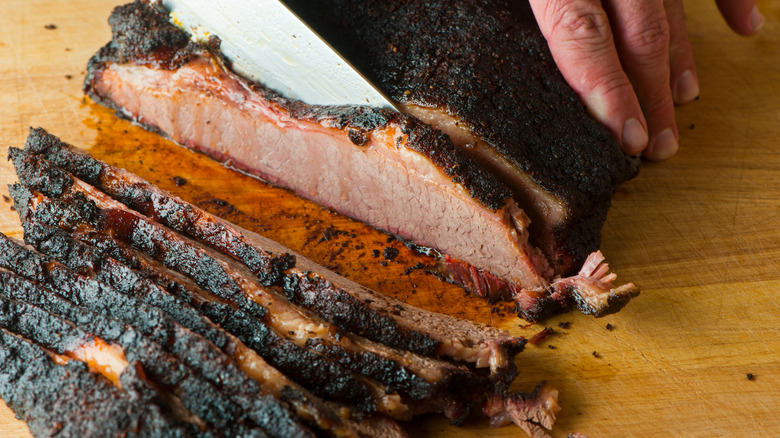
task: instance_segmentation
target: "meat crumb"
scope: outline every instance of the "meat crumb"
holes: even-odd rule
[[[616,327],[609,323],[607,323],[605,327],[608,331],[613,331],[615,328]]]
[[[571,322],[567,321],[565,322],[561,322],[557,325],[561,328],[564,329],[569,329],[571,325]]]
[[[178,187],[185,185],[187,182],[188,181],[184,178],[179,176],[174,176],[169,179]]]
[[[593,351],[592,353],[593,357],[597,358],[601,358],[602,357],[601,354],[596,351]]]
[[[746,376],[747,380],[752,381],[754,381],[756,378],[755,374],[751,373],[747,373]]]
[[[390,247],[386,247],[385,249],[384,247],[383,255],[386,260],[391,260],[398,256],[399,252],[398,249]]]
[[[5,195],[2,195],[2,198],[4,202],[9,203],[11,201],[9,197]]]
[[[57,28],[58,27],[54,24],[48,24],[43,27],[48,30],[53,30]]]
[[[538,344],[548,336],[554,333],[554,329],[551,327],[547,327],[541,331],[530,338],[528,341],[531,345],[536,345]]]

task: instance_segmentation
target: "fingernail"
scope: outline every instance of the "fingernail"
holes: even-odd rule
[[[699,94],[699,85],[692,71],[690,69],[684,71],[677,79],[674,90],[674,99],[675,103],[680,104],[688,103],[696,98]]]
[[[648,144],[648,134],[640,122],[635,118],[630,118],[624,123],[622,131],[622,142],[624,146],[624,150],[628,153],[633,155],[639,153]]]
[[[764,23],[764,19],[763,15],[759,11],[757,6],[754,6],[750,14],[750,20],[751,26],[754,32],[758,31]]]
[[[668,159],[676,153],[679,147],[678,142],[671,127],[659,133],[652,144],[644,151],[643,157],[655,161],[660,161]]]

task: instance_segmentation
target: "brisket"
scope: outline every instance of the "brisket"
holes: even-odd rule
[[[25,149],[26,153],[39,155],[57,166],[57,172],[67,171],[102,190],[113,198],[177,231],[216,248],[242,262],[265,284],[273,283],[262,279],[282,279],[285,294],[291,301],[312,311],[331,323],[377,342],[423,355],[445,356],[473,363],[479,367],[490,367],[495,372],[502,371],[510,381],[514,375],[514,365],[511,358],[521,351],[524,341],[510,336],[500,330],[422,310],[364,288],[298,255],[292,258],[288,250],[277,243],[215,217],[163,191],[134,175],[83,154],[39,128],[31,130]],[[64,183],[58,181],[45,183],[52,190]],[[285,263],[265,261],[273,254]],[[274,266],[287,271],[272,271]],[[289,267],[296,259],[297,266]]]
[[[107,380],[90,373],[83,361],[69,360],[62,364],[57,363],[52,354],[31,341],[0,328],[0,396],[13,410],[17,415],[28,423],[31,433],[37,437],[62,436],[97,437],[117,436],[138,437],[183,437],[199,435],[196,428],[164,415],[159,405],[150,402],[143,389],[148,389],[137,376],[126,371],[122,376],[124,390],[119,389]]]
[[[411,401],[426,401],[417,405],[432,406],[432,399],[442,397],[452,402],[470,403],[485,385],[481,377],[462,367],[457,367],[441,361],[401,352],[346,334],[332,333],[333,329],[322,323],[293,312],[293,308],[266,290],[261,302],[269,309],[270,326],[275,327],[278,334],[290,334],[292,340],[350,370],[381,382],[390,391],[397,391]],[[237,269],[231,269],[225,262],[220,262],[204,249],[198,250],[176,235],[149,223],[136,214],[124,214],[114,209],[101,210],[87,206],[79,191],[72,197],[64,196],[61,203],[38,198],[34,208],[21,206],[27,240],[43,250],[62,259],[74,269],[81,271],[89,268],[97,272],[99,264],[110,265],[111,259],[92,253],[91,249],[72,241],[64,241],[53,233],[36,229],[33,219],[80,229],[82,234],[89,226],[97,226],[115,238],[127,240],[140,248],[155,248],[157,258],[177,268],[195,266],[196,260],[200,269],[186,272],[214,292],[221,293],[199,275],[213,273],[209,278],[223,278],[235,280],[232,284],[243,284],[245,289],[250,280],[241,276]],[[392,394],[386,395],[379,391],[377,403],[380,410],[396,417],[404,417],[411,414]],[[276,365],[282,359],[295,356],[282,348],[266,349],[257,351]],[[329,381],[322,380],[317,382],[306,382],[315,390],[326,394],[335,388],[321,386],[330,385]],[[331,364],[310,356],[309,361],[314,366]],[[283,370],[294,378],[298,372],[289,365]],[[233,320],[219,322],[226,328],[239,325]],[[96,276],[113,281],[114,273]],[[211,260],[211,270],[201,267]],[[136,290],[141,280],[137,279],[133,284]],[[122,281],[118,287],[123,287],[128,281]],[[249,293],[258,293],[258,289],[252,289]],[[20,189],[14,188],[16,198]],[[77,189],[89,192],[80,185]],[[251,324],[251,318],[243,324]],[[188,252],[197,251],[189,257]],[[22,160],[17,154],[16,161]],[[28,161],[36,161],[35,156]],[[219,282],[222,287],[227,283]]]
[[[446,134],[412,116],[367,107],[313,106],[287,99],[233,74],[219,54],[188,40],[152,8],[140,1],[115,9],[110,21],[114,38],[91,59],[84,90],[95,100],[115,109],[120,114],[186,145],[340,212],[442,254],[442,261],[452,280],[489,299],[515,299],[520,315],[532,321],[578,303],[588,313],[599,316],[619,310],[637,292],[633,285],[614,289],[610,282],[601,282],[594,290],[589,282],[556,283],[562,276],[576,270],[598,246],[598,236],[611,196],[618,183],[634,173],[633,161],[623,156],[605,129],[588,118],[581,107],[557,85],[541,99],[545,102],[543,111],[531,104],[530,114],[551,114],[554,102],[564,99],[566,112],[571,114],[571,135],[560,137],[540,136],[538,127],[522,130],[526,108],[516,114],[504,96],[500,107],[484,113],[492,120],[513,120],[497,128],[501,135],[472,128],[489,146],[458,148]],[[471,149],[490,149],[503,156],[486,160],[507,163],[516,179],[530,181],[531,187],[520,189],[500,172],[496,176],[483,165],[484,157],[472,157]],[[266,254],[249,262],[253,272],[262,272],[262,281],[276,281],[268,263],[284,266],[290,259]],[[529,213],[538,225],[529,244]],[[523,140],[515,149],[505,143],[507,138]],[[470,113],[481,113],[479,104],[472,102]],[[513,87],[510,95],[517,97],[525,88]],[[415,44],[435,47],[435,39]],[[523,60],[512,60],[512,66],[523,65]],[[528,202],[529,192],[540,199]],[[356,18],[369,25],[374,19]],[[260,271],[252,263],[266,263]],[[418,18],[412,13],[400,21]],[[482,126],[476,119],[467,125]],[[439,88],[439,93],[458,94]],[[505,108],[509,115],[497,116]]]
[[[531,220],[531,239],[543,250],[557,274],[570,275],[599,247],[600,233],[613,194],[620,183],[636,174],[638,160],[624,155],[608,130],[589,116],[558,70],[526,0],[445,0],[396,2],[389,0],[366,2],[355,0],[285,0],[288,4],[353,63],[369,76],[405,110],[446,133],[458,147],[495,174],[511,189],[514,198]]]
[[[64,348],[77,343],[61,339],[67,328],[75,333],[81,328],[106,340],[121,345],[129,359],[142,362],[148,375],[162,386],[179,394],[185,406],[213,426],[233,434],[252,433],[252,428],[262,427],[269,437],[308,436],[306,430],[296,423],[281,404],[269,397],[260,395],[261,390],[210,345],[141,303],[128,303],[112,289],[94,282],[25,250],[3,238],[3,253],[26,259],[29,265],[21,273],[44,283],[51,289],[46,290],[0,269],[3,282],[2,296],[29,302],[29,309],[20,313],[23,317],[15,320],[17,331],[26,318],[34,329],[40,324],[41,333],[51,336]],[[78,329],[69,327],[64,323],[31,306],[40,306],[77,325]],[[80,308],[64,297],[50,290],[67,283],[71,288],[59,288],[67,297],[95,313]],[[58,325],[59,329],[42,325],[43,321]],[[13,313],[5,309],[3,318],[13,317]],[[4,257],[0,262],[5,267],[8,258]]]
[[[0,325],[51,350],[52,358],[63,363],[84,362],[123,391],[143,391],[145,400],[161,407],[161,414],[204,434],[283,436],[403,436],[397,424],[380,414],[404,419],[428,412],[442,413],[458,425],[481,406],[495,423],[510,418],[527,430],[532,413],[547,418],[558,393],[548,392],[538,397],[506,390],[516,374],[514,358],[526,342],[502,331],[423,311],[353,284],[278,245],[206,213],[124,171],[95,160],[39,129],[32,131],[25,150],[8,149],[21,183],[9,187],[30,248],[0,235]],[[590,277],[605,275],[597,266]],[[544,397],[551,403],[533,404]],[[374,324],[382,334],[370,333]]]

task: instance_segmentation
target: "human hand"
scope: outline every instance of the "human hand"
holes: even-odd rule
[[[611,131],[625,152],[632,155],[641,154],[649,160],[665,160],[678,151],[678,132],[674,115],[674,104],[683,104],[694,100],[699,94],[698,79],[686,30],[682,0],[530,0],[533,11],[558,67],[567,81],[578,94],[590,113]],[[763,25],[763,18],[756,6],[756,0],[715,0],[722,15],[733,30],[741,35],[752,35]]]

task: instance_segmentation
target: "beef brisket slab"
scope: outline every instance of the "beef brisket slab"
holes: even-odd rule
[[[435,121],[418,111],[416,116],[359,106],[313,106],[286,98],[234,74],[215,47],[195,44],[163,15],[142,1],[116,8],[109,19],[114,38],[91,59],[84,89],[94,100],[115,109],[117,113],[165,135],[175,141],[273,183],[291,189],[302,196],[419,245],[437,250],[451,280],[489,299],[515,299],[520,315],[531,321],[573,305],[596,317],[616,311],[638,292],[632,284],[615,288],[597,250],[600,232],[611,197],[618,184],[635,173],[635,162],[622,154],[605,129],[588,118],[574,96],[547,67],[525,73],[497,69],[502,77],[475,76],[474,91],[453,92],[437,81],[438,94],[427,96],[419,83],[410,84],[409,99],[396,99],[414,107],[453,112],[479,140],[462,141],[463,136],[449,129],[440,130],[420,120]],[[500,78],[528,77],[531,84],[512,80],[507,95],[497,93],[498,105],[485,112],[487,94],[504,89]],[[411,57],[442,56],[437,53],[422,53],[421,47],[442,47],[429,32],[421,43],[410,39]],[[536,38],[528,41],[534,65],[542,63],[547,53]],[[367,51],[386,43],[354,26]],[[404,23],[426,22],[420,11],[405,10],[395,18]],[[476,98],[476,102],[443,102],[442,95],[465,94]],[[527,34],[528,18],[517,20],[522,26],[508,30],[514,39]],[[520,7],[496,12],[506,22],[524,11]],[[558,112],[561,101],[564,122],[541,120]],[[475,19],[488,12],[488,4],[473,10]],[[522,67],[527,59],[509,60],[514,69]],[[359,14],[376,12],[357,9],[355,19],[369,24]],[[405,82],[385,83],[388,88],[400,90]],[[480,45],[498,44],[482,37]],[[335,5],[336,10],[349,10],[353,6]],[[463,114],[449,111],[466,105]],[[555,125],[548,133],[541,127]],[[375,61],[377,71],[385,69]],[[495,120],[489,127],[484,119]]]
[[[0,327],[47,350],[57,365],[79,362],[123,392],[141,391],[145,401],[157,403],[172,432],[185,427],[185,435],[276,436],[402,437],[404,433],[390,417],[405,419],[429,412],[442,413],[457,425],[481,409],[495,425],[512,421],[534,436],[545,436],[559,408],[554,389],[523,395],[507,390],[517,372],[514,360],[526,341],[496,329],[425,311],[359,287],[276,244],[211,215],[163,191],[136,176],[86,155],[40,129],[33,129],[24,149],[8,149],[20,182],[9,187],[24,229],[26,246],[0,235]],[[90,404],[90,393],[74,393],[70,396]],[[37,411],[32,421],[48,421],[45,412]]]

